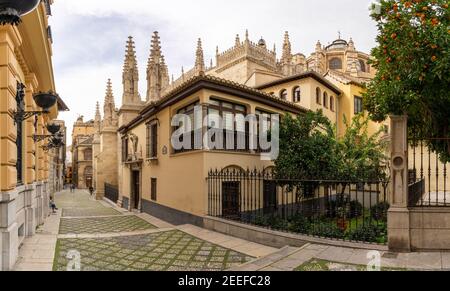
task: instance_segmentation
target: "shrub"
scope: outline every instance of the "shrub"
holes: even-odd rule
[[[298,216],[293,217],[289,224],[288,230],[295,233],[299,233],[306,234],[308,233],[310,228],[311,228],[311,224],[308,219],[302,216],[298,215]]]
[[[315,223],[311,228],[309,232],[310,235],[321,237],[339,239],[343,239],[345,235],[344,231],[341,230],[336,224],[332,223],[321,222],[319,223]]]
[[[381,221],[387,221],[387,214],[388,210],[390,207],[389,203],[385,202],[381,202],[371,208],[371,215],[374,220]]]
[[[280,230],[287,230],[289,227],[289,223],[285,220],[281,218],[273,216],[270,216],[268,219],[268,223],[270,227],[270,228]]]
[[[374,225],[368,225],[352,230],[347,233],[347,238],[354,241],[357,241],[373,243],[385,243],[386,241],[387,232],[386,225],[383,224],[378,226]]]
[[[347,235],[350,240],[357,241],[366,242],[370,242],[374,243],[377,242],[378,232],[377,228],[374,226],[363,226],[365,227],[361,227],[354,230],[349,231]]]

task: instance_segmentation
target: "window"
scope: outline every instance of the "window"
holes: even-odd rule
[[[147,158],[149,159],[153,159],[157,158],[158,154],[158,125],[156,122],[149,124],[147,124],[147,141],[146,139],[147,147]]]
[[[363,60],[359,60],[360,67],[362,72],[366,72],[366,66],[364,61]]]
[[[87,161],[92,161],[92,149],[87,149],[83,151],[84,160]]]
[[[47,16],[51,16],[52,14],[51,8],[51,4],[50,4],[49,0],[44,0],[45,8]]]
[[[157,179],[155,178],[151,178],[151,200],[153,201],[157,201]]]
[[[257,135],[256,133],[257,139],[256,138],[257,144],[257,152],[263,153],[266,152],[270,152],[272,148],[266,149],[262,149],[260,141],[259,142],[261,132],[260,127],[261,122],[263,122],[262,127],[262,133],[266,134],[271,130],[272,124],[272,113],[260,110],[256,110],[255,113],[257,117]]]
[[[208,109],[208,116],[213,119],[209,121],[210,125],[216,123],[215,118],[220,117],[222,120],[222,132],[216,132],[211,140],[215,141],[215,138],[219,138],[223,140],[217,142],[219,145],[223,143],[223,150],[243,151],[247,151],[249,147],[248,132],[248,125],[245,119],[246,113],[247,111],[245,106],[223,101],[211,99]],[[212,125],[209,129],[216,127]],[[237,116],[243,117],[238,119]],[[221,125],[217,125],[218,128]]]
[[[293,89],[293,102],[295,103],[299,103],[301,100],[301,91],[300,86],[299,88],[298,86]]]
[[[280,98],[283,100],[287,100],[288,94],[287,90],[283,89],[280,93]]]
[[[334,58],[330,60],[329,64],[329,68],[333,70],[341,70],[342,68],[342,62],[340,58]]]
[[[316,90],[316,102],[317,104],[321,104],[321,92],[320,88],[317,87]]]
[[[361,97],[355,96],[354,99],[354,112],[355,114],[359,114],[359,113],[363,112],[363,98]]]
[[[122,163],[126,162],[128,158],[128,139],[127,137],[123,137],[122,140]]]
[[[176,114],[180,114],[188,116],[190,120],[192,128],[183,133],[180,141],[182,144],[185,139],[191,139],[191,143],[189,148],[177,149],[175,153],[185,152],[194,150],[198,150],[202,149],[202,131],[203,117],[203,113],[195,115],[196,108],[201,105],[198,101],[185,107],[178,110]],[[177,130],[181,127],[175,127],[174,130]]]
[[[324,92],[323,95],[323,106],[326,108],[328,108],[328,96],[327,92]]]
[[[335,101],[333,96],[330,96],[330,110],[334,112],[335,110]]]
[[[20,185],[23,183],[23,120],[16,120],[17,133],[16,131],[17,137],[16,141],[17,151],[17,159],[16,163],[17,177],[17,184]],[[24,91],[25,87],[22,83],[17,83],[17,91],[16,96],[17,112],[25,112],[25,104],[24,99],[25,93]]]

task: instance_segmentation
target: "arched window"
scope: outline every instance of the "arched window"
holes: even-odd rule
[[[330,96],[330,110],[334,112],[335,110],[335,104],[334,97],[332,96]]]
[[[287,90],[284,89],[280,91],[280,98],[283,100],[287,100],[288,93]]]
[[[300,102],[301,100],[301,91],[300,86],[299,88],[298,86],[293,89],[293,102],[296,103]]]
[[[328,108],[328,96],[327,92],[324,92],[323,95],[323,106],[326,108]]]
[[[317,104],[321,104],[321,91],[319,87],[317,87],[316,90],[316,102]]]
[[[341,70],[342,68],[342,60],[339,58],[334,58],[329,61],[329,69],[336,70]]]
[[[364,61],[363,60],[359,60],[360,67],[362,72],[366,72],[366,66]]]

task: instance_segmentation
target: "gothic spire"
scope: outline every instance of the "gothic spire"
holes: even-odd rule
[[[288,31],[286,31],[284,37],[283,49],[282,56],[282,60],[287,63],[291,61],[292,57],[292,51],[291,44]]]
[[[169,86],[170,80],[168,72],[168,68],[165,61],[161,48],[161,44],[159,35],[157,31],[155,31],[152,36],[151,45],[150,56],[148,61],[147,72],[147,96],[146,100],[149,101],[155,102],[159,100],[163,94],[164,90]]]
[[[322,49],[322,45],[320,41],[321,40],[319,40],[316,45],[316,51],[321,51]]]
[[[205,70],[204,56],[202,46],[202,42],[200,38],[198,40],[196,54],[196,58],[195,67],[198,72],[201,72]]]
[[[104,104],[105,107],[109,105],[110,105],[114,108],[115,108],[114,95],[113,97],[112,84],[111,79],[108,79],[107,83],[107,87],[106,92]]]
[[[349,46],[349,50],[355,50],[355,44],[352,38],[350,38],[348,45]]]
[[[136,56],[135,45],[134,41],[132,36],[129,36],[126,44],[125,57],[122,78],[123,91],[122,100],[122,105],[127,104],[138,104],[141,102],[138,90],[139,73]]]
[[[132,36],[129,36],[126,47],[126,52],[124,66],[124,72],[128,71],[129,70],[137,70],[137,64],[135,48],[135,44]]]
[[[238,33],[236,36],[235,42],[235,46],[240,46],[241,42],[240,41],[240,37]]]
[[[113,93],[111,79],[108,79],[105,97],[104,106],[104,118],[102,124],[102,126],[106,127],[111,126],[116,126],[117,124],[117,112],[115,106],[114,98]]]
[[[96,122],[100,122],[101,120],[100,105],[98,101],[96,103],[96,107],[95,120]]]
[[[149,60],[149,66],[151,63],[155,64],[160,63],[161,54],[161,44],[159,35],[157,31],[156,30],[153,34],[151,42],[151,48]]]

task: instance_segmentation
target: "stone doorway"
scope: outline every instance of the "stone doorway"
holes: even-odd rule
[[[141,201],[140,200],[140,175],[140,171],[133,170],[131,173],[132,178],[131,181],[131,199],[132,197],[131,204],[131,210],[140,210]]]

